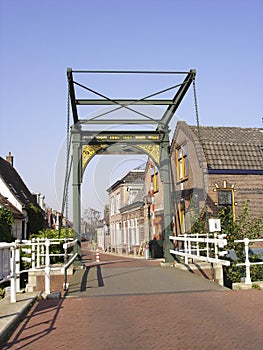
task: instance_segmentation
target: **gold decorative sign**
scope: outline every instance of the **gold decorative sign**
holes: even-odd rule
[[[89,162],[95,155],[99,153],[103,153],[103,151],[109,146],[106,144],[93,145],[87,144],[89,145],[83,145],[82,148],[82,175],[84,172],[86,167]],[[139,149],[141,149],[142,152],[147,154],[159,167],[160,163],[160,147],[158,144],[150,143],[152,144],[139,143],[135,143],[137,144],[133,144],[133,146]],[[131,137],[129,136],[124,136],[127,137]]]
[[[83,145],[82,148],[82,171],[83,173],[89,161],[101,150],[105,149],[107,147],[105,144],[101,144],[99,145]]]
[[[136,134],[132,135],[132,134],[127,135],[115,134],[117,135],[111,134],[107,135],[98,135],[95,137],[94,138],[98,141],[120,141],[131,140],[138,141],[136,140],[143,141],[160,141],[160,135],[156,134]]]
[[[160,146],[156,144],[136,144],[136,148],[137,147],[141,149],[147,154],[148,154],[153,161],[159,166],[160,164]]]

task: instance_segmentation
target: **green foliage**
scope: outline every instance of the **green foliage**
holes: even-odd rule
[[[63,244],[65,238],[72,238],[74,237],[72,228],[64,228],[60,230],[50,229],[46,229],[42,231],[41,231],[37,234],[32,234],[29,239],[36,238],[47,238],[51,240],[53,240],[53,239],[58,241],[60,238],[60,244],[56,244],[56,245],[51,243],[50,248],[50,254],[64,254]],[[55,257],[50,257],[50,263],[53,264],[63,263],[64,261],[64,256],[53,256]],[[30,268],[31,268],[31,263],[26,262],[22,260],[22,266],[21,268],[26,270]],[[32,255],[21,252],[21,257],[29,257]],[[68,251],[68,253],[71,253],[73,249],[71,247]],[[24,248],[31,248],[31,246],[27,246]]]
[[[55,239],[72,238],[74,237],[72,228],[61,228],[60,230],[50,229],[45,229],[38,232],[38,234],[32,234],[30,237],[30,239],[35,238],[42,238]]]
[[[63,238],[72,238],[74,237],[72,228],[63,228],[59,230],[50,229],[46,229],[42,231],[41,231],[36,235],[32,235],[31,234],[30,239],[35,238],[47,238],[51,240],[54,239],[61,239],[61,243],[57,245],[51,244],[50,247],[50,254],[64,254],[63,244],[64,242]],[[63,256],[58,257],[56,256],[54,257],[50,257],[50,263],[52,264],[61,263],[65,260]],[[69,254],[72,250],[72,247],[68,252]]]
[[[259,284],[253,283],[252,285],[252,289],[256,289],[261,290],[261,288]]]
[[[208,221],[208,216],[206,210],[207,209],[203,209],[201,213],[199,214],[193,211],[191,213],[191,220],[193,223],[191,230],[192,228],[192,233],[195,233],[204,234],[208,232],[208,226],[209,228]]]
[[[28,235],[37,233],[41,230],[45,229],[46,227],[46,223],[43,211],[38,207],[37,208],[34,204],[30,203],[29,207],[27,209],[28,216],[27,231]]]
[[[244,250],[244,243],[235,243],[234,240],[242,240],[245,238],[252,239],[263,238],[263,217],[255,218],[250,214],[249,205],[249,200],[244,204],[242,213],[239,215],[235,221],[230,213],[226,213],[223,209],[218,215],[221,220],[221,225],[222,233],[227,235],[227,241],[228,243],[226,248],[229,250],[234,250],[237,258],[229,268],[225,269],[228,278],[233,282],[240,282],[240,280],[245,274],[245,267],[241,266],[236,266],[237,263],[244,263],[245,259]],[[263,265],[252,265],[250,269],[252,281],[263,280]],[[249,255],[250,262],[262,260],[262,256],[261,258],[255,255]]]
[[[3,299],[5,295],[5,290],[1,288],[0,289],[0,299]]]
[[[11,242],[15,240],[13,236],[12,235],[12,226],[14,222],[13,214],[8,209],[4,208],[0,208],[0,241],[5,242]]]

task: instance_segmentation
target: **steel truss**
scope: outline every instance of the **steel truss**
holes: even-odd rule
[[[73,70],[69,67],[67,71],[68,87],[72,113],[74,123],[71,128],[71,134],[73,165],[72,167],[73,177],[73,230],[75,234],[75,238],[79,238],[80,230],[80,211],[81,183],[85,169],[89,161],[97,154],[135,154],[142,153],[147,154],[156,164],[159,168],[163,187],[164,196],[163,200],[164,206],[164,254],[165,260],[168,264],[174,260],[170,252],[170,240],[172,216],[171,199],[171,180],[170,157],[169,125],[181,102],[195,78],[197,72],[193,69],[187,72],[143,71],[87,71]],[[75,75],[79,74],[105,74],[147,75],[181,75],[185,76],[184,80],[180,83],[172,86],[139,99],[113,99],[77,81]],[[103,106],[117,106],[107,111],[81,119],[79,115],[79,108],[83,106]],[[140,105],[155,106],[167,106],[162,116],[158,118],[154,117],[150,114],[138,111],[135,107]],[[120,131],[105,131],[101,130],[91,131],[91,125],[95,125],[99,126],[104,125],[121,125],[127,129]],[[150,125],[156,128],[152,131],[133,131],[129,130],[129,125]],[[156,98],[157,95],[176,89],[178,89],[172,99],[164,99]],[[78,98],[76,88],[88,93],[96,95],[96,98]],[[123,117],[117,118],[110,117],[110,114],[123,109]],[[127,111],[135,115],[132,119],[124,113]],[[114,145],[114,152],[110,149]],[[83,130],[85,126],[89,130]]]

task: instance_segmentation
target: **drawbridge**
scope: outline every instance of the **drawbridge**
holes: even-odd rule
[[[171,178],[169,128],[171,122],[176,112],[191,84],[195,87],[196,70],[182,72],[170,71],[95,71],[75,70],[67,68],[68,92],[67,143],[67,157],[62,211],[67,218],[68,212],[68,188],[71,173],[73,190],[72,194],[73,228],[75,238],[80,239],[81,223],[81,187],[84,172],[92,158],[96,155],[117,154],[145,154],[149,156],[159,169],[163,188],[164,226],[164,255],[166,263],[174,260],[170,253],[171,243],[169,237],[171,233],[172,214],[171,199]],[[140,98],[114,98],[90,86],[94,76],[98,79],[112,77],[127,76],[128,87],[130,81],[134,83],[134,77],[142,77],[146,84],[149,77],[155,78],[148,83],[151,87],[151,82],[169,76],[176,83]],[[150,107],[159,106],[162,113],[157,116]],[[173,94],[168,98],[161,98],[168,93]],[[76,246],[75,251],[80,253],[80,246]],[[116,83],[109,89],[115,90]],[[108,108],[101,110],[101,106]],[[70,126],[71,120],[71,114],[73,122]]]

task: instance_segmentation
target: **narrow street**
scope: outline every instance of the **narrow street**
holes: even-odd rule
[[[180,350],[191,349],[234,349],[261,350],[263,342],[261,315],[263,307],[262,290],[231,291],[202,278],[174,268],[160,267],[157,261],[114,256],[101,254],[101,264],[94,264],[95,254],[83,251],[86,265],[94,265],[84,270],[80,270],[75,274],[66,297],[59,300],[42,300],[35,305],[26,318],[20,325],[3,349],[32,349],[45,350],[49,348],[59,350],[76,349],[127,350],[175,349]]]

